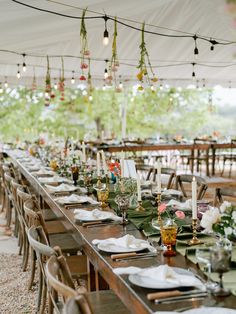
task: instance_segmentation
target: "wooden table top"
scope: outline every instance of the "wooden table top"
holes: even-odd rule
[[[138,238],[145,238],[145,236],[130,223],[125,227],[118,225],[110,225],[93,228],[88,228],[82,227],[81,223],[75,221],[72,209],[68,210],[56,203],[55,196],[49,194],[46,188],[24,167],[20,161],[15,159],[13,154],[9,153],[15,164],[17,164],[21,172],[33,187],[35,191],[50,207],[62,221],[69,231],[73,232],[73,236],[81,246],[81,248],[88,257],[90,261],[109,285],[110,287],[118,296],[132,313],[152,313],[155,311],[172,311],[187,307],[198,307],[202,305],[210,306],[222,306],[230,308],[236,308],[236,297],[232,296],[225,298],[217,298],[209,296],[200,301],[185,301],[162,305],[155,305],[153,301],[148,301],[146,295],[150,292],[154,292],[154,290],[138,287],[130,283],[127,275],[116,275],[112,270],[117,267],[137,266],[141,268],[166,264],[187,269],[191,267],[195,268],[203,278],[204,276],[192,262],[178,253],[176,257],[166,258],[160,253],[155,257],[143,260],[124,261],[118,262],[114,261],[110,258],[110,254],[100,251],[92,244],[92,239],[105,239],[111,237],[120,237],[128,233]],[[93,209],[91,206],[87,209]]]
[[[98,147],[109,152],[134,151],[149,151],[170,150],[186,150],[199,149],[206,150],[210,148],[217,149],[225,149],[229,148],[234,147],[236,148],[236,145],[231,146],[233,145],[230,143],[220,143],[210,144],[204,143],[200,144],[186,143],[161,143],[157,144],[138,144],[116,145],[111,145]]]

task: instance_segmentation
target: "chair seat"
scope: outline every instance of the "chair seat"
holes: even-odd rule
[[[88,271],[87,270],[87,256],[85,255],[73,255],[69,256],[65,256],[67,264],[68,264],[70,271],[72,275],[72,276],[80,274],[81,275],[87,275]]]
[[[103,314],[109,313],[116,314],[122,314],[131,313],[125,306],[117,296],[110,290],[103,290],[105,291],[100,291],[88,293],[87,296],[91,304],[94,313]]]
[[[42,209],[41,212],[43,217],[45,221],[56,220],[57,218],[57,217],[54,212],[50,209]]]
[[[45,223],[48,235],[49,234],[55,234],[66,233],[67,231],[62,223],[62,222],[55,220],[51,221],[46,221]]]
[[[63,233],[61,234],[53,234],[49,235],[49,239],[50,245],[51,247],[60,246],[61,249],[63,253],[66,253],[75,254],[80,250],[80,246],[78,244],[74,239],[71,234],[67,233]]]

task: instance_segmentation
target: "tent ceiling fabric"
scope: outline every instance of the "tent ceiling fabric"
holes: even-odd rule
[[[104,14],[120,17],[175,30],[212,37],[222,40],[236,41],[236,29],[233,24],[233,18],[225,11],[225,0],[150,0],[146,1],[140,0],[85,0],[81,1],[69,0],[48,1],[44,0],[22,0],[22,2],[45,9],[71,15],[81,16],[81,10],[64,6],[58,3],[84,8]],[[34,10],[8,0],[1,0],[0,21],[1,44],[0,49],[13,50],[21,53],[47,55],[80,55],[80,20],[62,17]],[[177,63],[194,62],[215,65],[221,65],[236,64],[236,44],[222,46],[216,45],[214,51],[210,51],[210,44],[200,40],[196,40],[200,55],[196,61],[193,56],[194,44],[193,38],[172,38],[162,37],[150,34],[145,34],[145,38],[150,57],[156,75],[167,80],[176,79],[179,85],[186,80],[191,79],[192,65],[173,66]],[[120,65],[117,75],[135,78],[139,56],[140,32],[118,25],[118,57],[121,62],[134,65]],[[89,47],[92,58],[110,59],[111,55],[111,39],[113,32],[113,22],[108,19],[108,28],[110,36],[110,44],[106,48],[102,44],[102,38],[104,30],[104,19],[94,19],[86,21]],[[210,82],[226,84],[229,80],[236,86],[236,65],[225,67],[211,67],[195,66],[196,77],[200,79],[204,78]],[[16,83],[17,62],[22,65],[23,60],[22,56],[18,56],[10,53],[0,52],[0,60],[1,82],[6,75],[9,80]],[[32,57],[27,56],[26,61],[28,66],[27,71],[21,78],[22,83],[32,81],[34,70],[30,65],[35,65],[35,72],[37,77],[44,78],[46,71],[46,58]],[[80,71],[80,59],[65,58],[65,76],[70,79],[72,70]],[[96,78],[103,77],[105,61],[91,61],[91,68],[92,76]],[[177,32],[155,27],[146,26],[146,28],[158,32],[170,34],[181,34]],[[50,58],[51,67],[57,69],[61,67],[61,58]],[[58,77],[59,70],[52,70],[51,77]],[[159,67],[167,64],[174,64],[170,67]],[[131,24],[140,28],[142,24]],[[95,15],[88,12],[87,16]]]

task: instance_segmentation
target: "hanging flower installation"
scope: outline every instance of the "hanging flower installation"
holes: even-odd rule
[[[50,105],[50,101],[51,87],[51,83],[50,70],[49,59],[47,55],[47,70],[45,82],[46,86],[45,87],[45,106],[49,106]]]
[[[63,101],[65,100],[64,95],[64,90],[65,86],[64,81],[65,83],[64,70],[64,61],[62,57],[61,59],[62,67],[59,80],[58,87],[59,92],[60,90],[61,95],[60,100]]]
[[[92,81],[91,71],[90,62],[90,58],[88,58],[88,81],[87,79],[88,86],[88,90],[89,94],[91,94],[93,90]]]
[[[115,87],[116,85],[116,90],[118,93],[118,89],[116,79],[116,73],[118,70],[119,64],[117,50],[117,34],[118,36],[117,29],[117,19],[115,16],[114,25],[114,30],[112,46],[112,56],[110,62],[109,71],[110,69],[110,74],[108,77],[108,79],[112,80],[112,79],[114,75]],[[112,77],[112,73],[113,71],[113,75]]]
[[[137,79],[142,83],[143,83],[144,76],[149,85],[151,85],[151,82],[157,82],[158,79],[157,78],[154,73],[150,60],[149,55],[147,50],[144,36],[145,30],[145,23],[143,23],[142,28],[141,39],[141,43],[139,47],[140,51],[140,56],[139,63],[137,67],[139,70],[138,74],[137,75]],[[142,85],[141,84],[138,88],[139,91],[142,91],[144,89]],[[151,79],[150,76],[149,71],[150,73],[151,71]]]
[[[85,75],[84,74],[84,70],[88,68],[87,58],[90,56],[90,52],[88,48],[87,32],[85,22],[85,16],[87,9],[83,10],[81,22],[80,32],[81,50],[81,62],[80,67],[82,71],[80,78],[81,81],[85,81],[86,79]]]
[[[236,0],[226,0],[226,9],[232,16],[234,20],[234,27],[236,27]]]

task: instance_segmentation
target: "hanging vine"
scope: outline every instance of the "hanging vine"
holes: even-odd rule
[[[61,70],[60,75],[58,86],[58,90],[60,91],[61,97],[60,95],[60,100],[63,101],[65,100],[64,93],[65,89],[65,85],[64,81],[65,83],[64,70],[64,60],[65,59],[61,58],[61,62],[62,66]]]
[[[80,77],[80,80],[86,80],[86,78],[84,74],[84,70],[88,68],[88,62],[87,58],[90,56],[90,52],[88,48],[87,31],[85,21],[85,16],[87,9],[87,8],[83,10],[81,21],[80,34],[81,52],[81,62],[80,67],[82,71],[82,73]]]
[[[154,73],[150,60],[147,48],[146,49],[145,37],[144,39],[145,29],[145,23],[143,23],[142,26],[141,38],[141,42],[139,47],[140,51],[140,56],[139,63],[137,67],[139,69],[139,73],[137,74],[137,78],[142,84],[145,77],[147,82],[150,86],[151,84],[151,82],[157,82],[158,79],[157,78]],[[141,84],[138,89],[141,90],[143,90],[143,86]],[[151,79],[150,77],[151,75]]]
[[[117,50],[117,34],[118,36],[117,29],[117,19],[115,16],[114,23],[114,31],[113,35],[112,50],[112,56],[111,58],[109,67],[111,79],[113,78],[111,73],[113,72],[115,84],[116,89],[117,87],[116,77],[116,73],[118,70],[119,64]]]
[[[47,55],[47,69],[45,81],[45,106],[49,106],[50,104],[51,87],[51,82],[50,69],[49,58]]]

